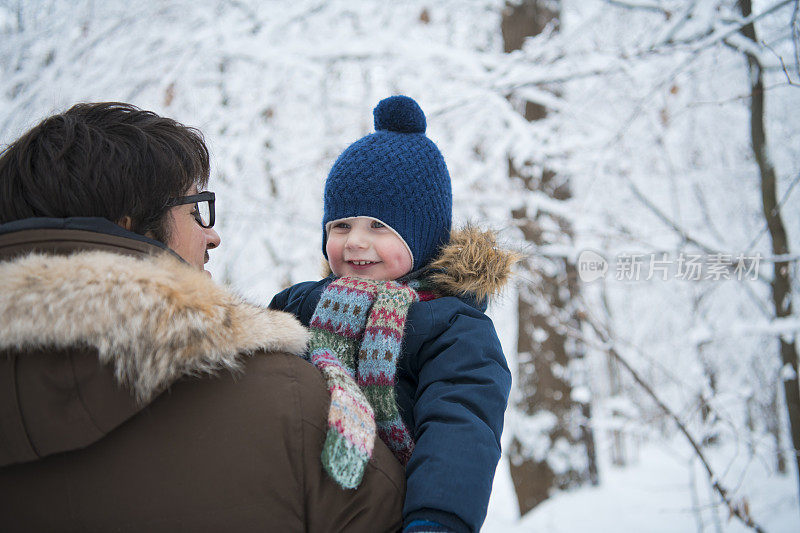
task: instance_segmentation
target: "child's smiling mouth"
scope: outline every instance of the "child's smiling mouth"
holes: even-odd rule
[[[356,270],[366,269],[375,265],[381,263],[381,261],[357,260],[349,260],[345,262]]]

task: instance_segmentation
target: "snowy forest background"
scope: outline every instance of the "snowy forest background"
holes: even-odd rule
[[[202,129],[212,151],[221,249],[210,254],[213,275],[262,304],[288,284],[320,276],[321,191],[326,173],[341,149],[372,130],[372,107],[391,93],[413,96],[427,113],[428,133],[445,155],[453,181],[455,219],[497,230],[505,244],[526,254],[508,291],[490,307],[515,379],[485,531],[768,531],[800,531],[798,455],[800,444],[797,345],[800,243],[800,16],[797,0],[695,0],[379,0],[55,1],[0,0],[0,145],[10,142],[45,116],[79,101],[126,101]],[[585,249],[605,259],[608,270],[602,278],[585,282]]]

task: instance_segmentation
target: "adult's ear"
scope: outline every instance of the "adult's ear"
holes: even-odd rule
[[[129,231],[132,231],[133,224],[132,223],[132,218],[129,216],[123,216],[118,222],[117,220],[117,225],[118,225],[125,229]]]

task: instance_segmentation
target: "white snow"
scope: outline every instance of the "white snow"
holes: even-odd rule
[[[489,515],[482,530],[486,533],[521,533],[526,532],[571,533],[589,531],[600,533],[679,533],[701,531],[723,531],[727,533],[752,531],[735,520],[730,520],[726,509],[716,505],[718,497],[711,491],[708,479],[683,443],[677,441],[658,445],[649,444],[641,449],[639,462],[620,468],[601,460],[601,484],[597,487],[589,486],[563,493],[542,503],[520,520],[517,508],[509,502],[516,503],[507,465],[500,465],[497,470]],[[751,516],[767,531],[773,533],[795,533],[800,523],[796,494],[796,484],[791,475],[778,479],[758,469],[741,474],[750,486],[758,488],[757,492],[747,495]],[[711,453],[721,458],[732,450],[718,450]],[[741,458],[733,468],[742,468],[747,459]],[[733,491],[733,500],[743,496],[743,492]],[[602,446],[600,457],[604,457]]]
[[[579,403],[589,403],[591,400],[591,393],[588,387],[575,387],[572,389],[571,396],[572,400]]]
[[[781,369],[779,373],[779,379],[782,381],[794,380],[797,376],[796,372],[792,366],[787,362]]]
[[[585,369],[570,366],[556,370],[573,382],[572,399],[591,403],[601,485],[557,493],[520,520],[506,456],[499,463],[485,531],[738,532],[744,528],[729,518],[709,491],[708,481],[669,420],[607,351],[615,348],[698,438],[719,434],[720,444],[706,450],[720,479],[739,500],[747,498],[754,518],[770,532],[800,531],[795,463],[791,459],[781,381],[795,377],[780,359],[777,339],[796,340],[800,325],[797,315],[775,320],[770,291],[771,264],[764,259],[758,280],[681,280],[619,281],[612,261],[622,254],[773,255],[761,207],[760,181],[749,140],[748,74],[743,54],[720,41],[739,17],[735,1],[562,0],[562,27],[528,40],[522,50],[503,55],[500,22],[504,0],[455,1],[173,0],[154,2],[37,0],[0,2],[0,144],[9,143],[46,115],[80,101],[124,100],[202,129],[211,150],[221,247],[210,254],[212,274],[255,302],[266,303],[283,286],[320,276],[322,187],[331,163],[348,144],[372,130],[372,108],[383,96],[400,93],[415,97],[427,113],[429,137],[442,149],[452,176],[455,220],[498,229],[502,241],[525,253],[536,267],[532,273],[518,267],[510,287],[489,308],[515,380],[502,441],[506,450],[515,436],[533,458],[555,453],[551,466],[562,468],[583,464],[563,443],[553,448],[546,435],[558,421],[551,413],[526,418],[513,403],[525,399],[520,370],[538,354],[517,353],[517,296],[529,294],[537,311],[549,309],[536,290],[543,275],[559,275],[561,257],[576,261],[581,251],[594,249],[610,262],[605,277],[581,285],[580,311],[611,337],[606,341],[585,322],[568,344],[585,351]],[[788,85],[782,69],[767,70],[767,131],[790,249],[786,256],[794,282],[790,301],[796,301],[800,238],[800,187],[791,188],[800,171],[800,91]],[[775,51],[755,45],[760,57],[774,67],[780,54],[792,65],[791,4],[758,20],[759,37]],[[570,188],[571,198],[559,201],[508,178],[509,161],[534,183],[547,170]],[[522,228],[510,211],[524,207],[545,240],[542,246],[522,241]],[[520,113],[525,98],[548,106],[547,117],[529,123]],[[627,466],[610,463],[611,436],[621,437]],[[766,424],[776,396],[781,440],[776,443]],[[777,453],[786,456],[789,473],[774,473]],[[778,2],[764,1],[753,7],[760,14]],[[733,44],[754,52],[754,46],[735,36]],[[524,324],[541,343],[547,333]]]

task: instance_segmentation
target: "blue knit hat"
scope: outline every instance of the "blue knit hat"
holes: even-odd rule
[[[450,177],[442,155],[434,143],[425,136],[426,119],[419,105],[411,98],[404,96],[392,96],[379,102],[373,112],[376,132],[366,136],[350,145],[336,160],[327,178],[324,194],[323,239],[322,248],[326,258],[327,223],[344,218],[364,216],[378,219],[392,228],[403,238],[413,256],[413,271],[422,268],[433,258],[440,246],[448,242],[451,227],[452,203]]]

